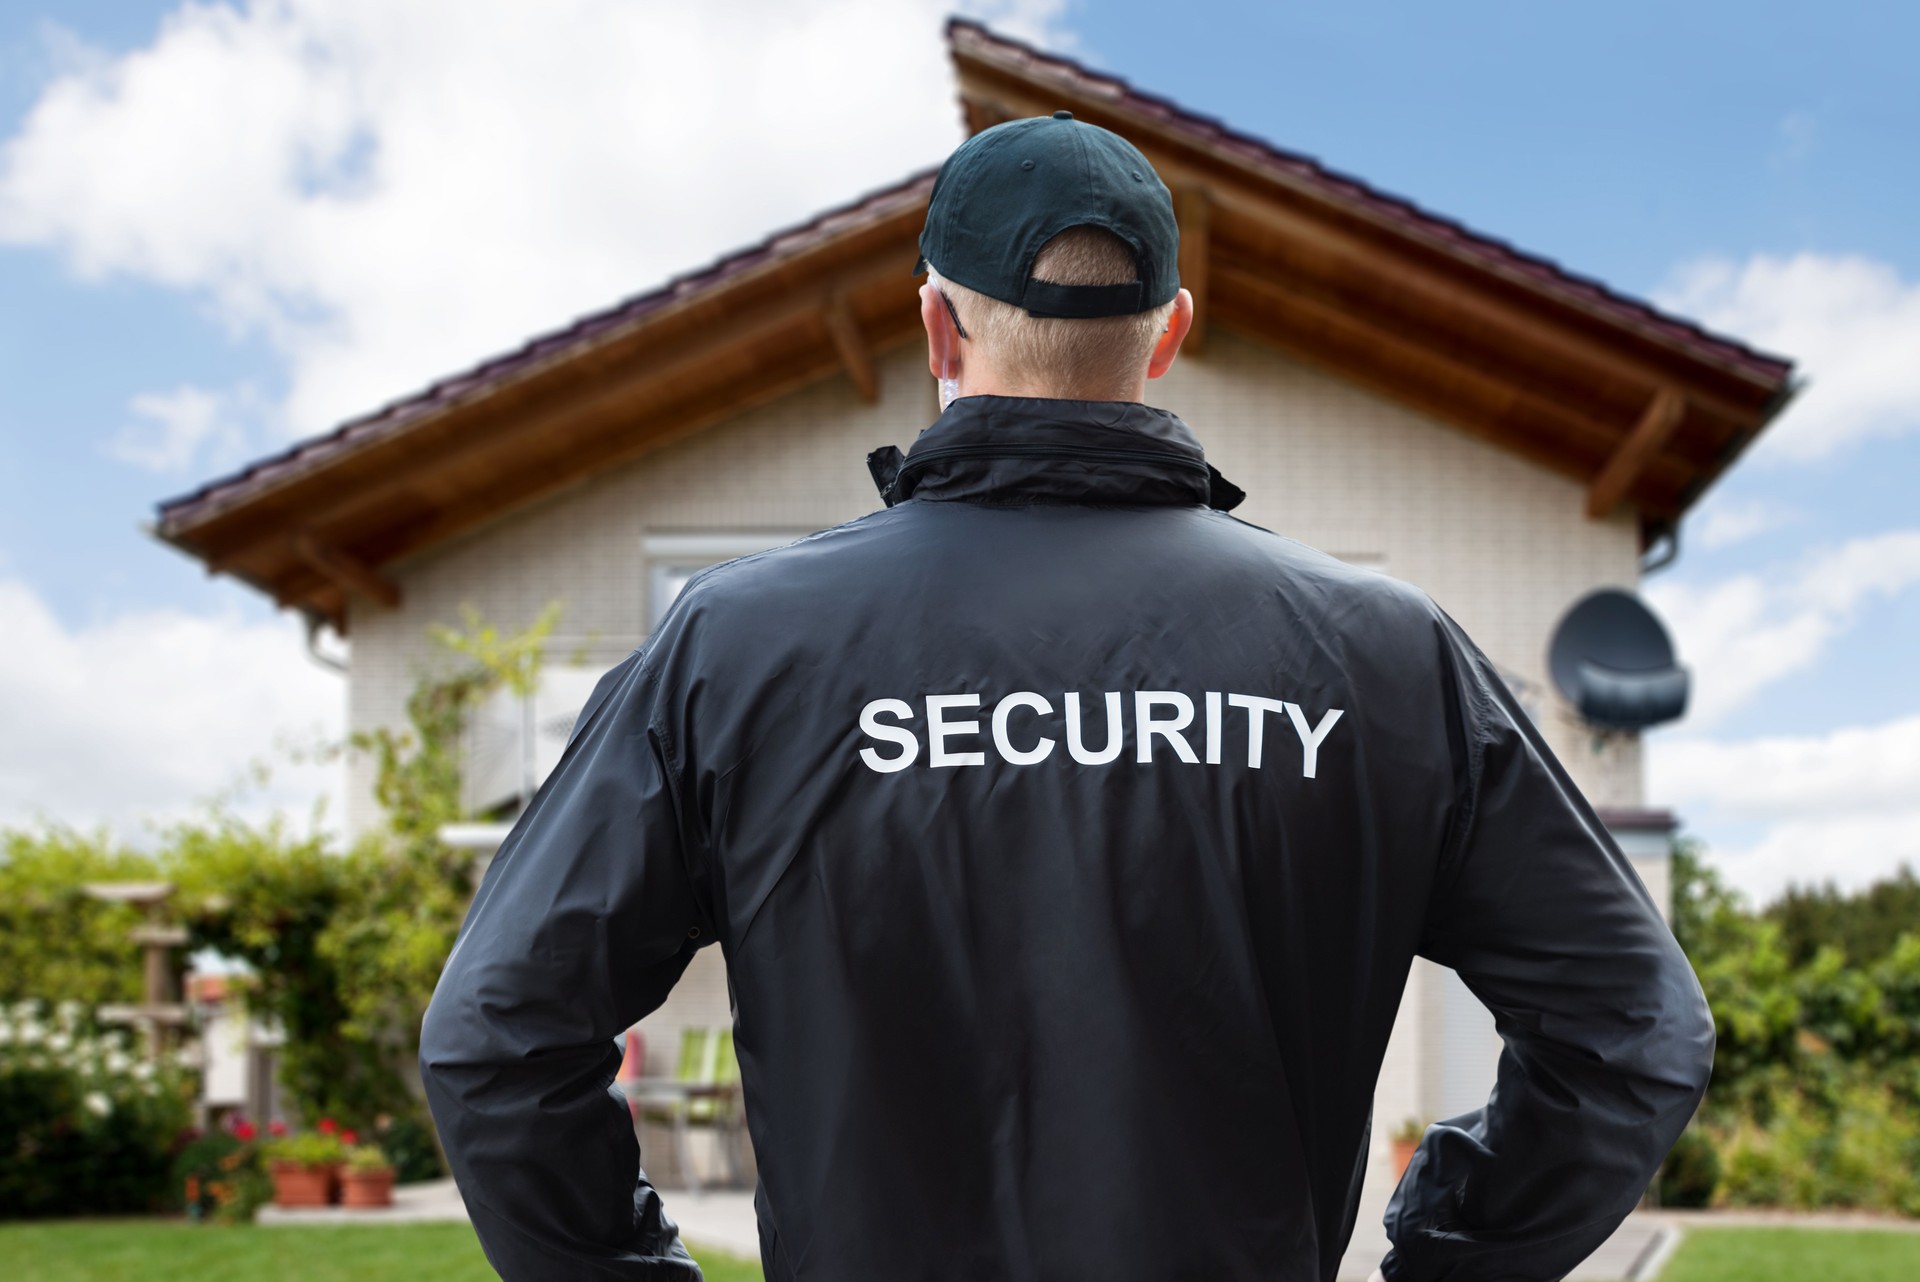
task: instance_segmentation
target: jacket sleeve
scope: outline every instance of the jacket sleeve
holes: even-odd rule
[[[1389,1282],[1522,1282],[1560,1278],[1601,1244],[1633,1208],[1704,1094],[1712,1062],[1715,1029],[1697,978],[1642,883],[1485,657],[1449,618],[1436,612],[1443,663],[1451,671],[1458,806],[1428,908],[1421,954],[1454,970],[1494,1015],[1503,1043],[1493,1095],[1484,1109],[1430,1126],[1385,1215],[1394,1248],[1381,1267]]]
[[[682,853],[674,794],[656,736],[649,731],[650,682],[637,654],[601,679],[561,760],[494,857],[458,936],[424,1018],[419,1061],[430,1109],[480,1242],[494,1268],[507,1279],[581,1278],[696,1282],[700,1275],[643,1171],[628,1107],[612,1084],[622,1058],[613,1038],[662,1003],[701,942],[708,940]]]

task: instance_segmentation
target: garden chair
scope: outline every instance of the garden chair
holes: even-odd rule
[[[695,1096],[687,1100],[687,1121],[690,1126],[705,1126],[712,1129],[723,1151],[730,1183],[740,1184],[741,1165],[739,1146],[742,1141],[742,1124],[744,1120],[740,1075],[733,1030],[728,1028],[713,1035],[712,1072],[703,1084],[716,1089],[712,1093]]]
[[[722,1039],[727,1060],[734,1062],[734,1072],[737,1078],[737,1062],[733,1057],[731,1030],[717,1036],[706,1028],[686,1028],[681,1031],[679,1054],[671,1084],[656,1084],[650,1087],[644,1078],[635,1081],[629,1104],[638,1121],[663,1123],[671,1127],[676,1160],[691,1190],[698,1192],[702,1185],[691,1154],[690,1127],[694,1124],[713,1126],[715,1098],[706,1093],[716,1082],[721,1069]],[[730,1168],[734,1158],[729,1154]]]

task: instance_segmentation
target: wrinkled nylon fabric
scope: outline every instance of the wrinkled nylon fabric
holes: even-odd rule
[[[505,1278],[691,1279],[698,1274],[641,1166],[610,1039],[661,1004],[697,949],[718,942],[727,961],[769,1280],[1331,1280],[1353,1228],[1374,1084],[1413,956],[1452,965],[1493,1012],[1507,1046],[1488,1108],[1431,1129],[1388,1212],[1391,1281],[1558,1278],[1602,1241],[1632,1206],[1703,1092],[1714,1032],[1696,980],[1638,879],[1474,643],[1420,591],[1226,516],[1237,496],[1178,417],[1142,406],[973,396],[956,401],[907,453],[869,460],[889,507],[862,519],[697,576],[645,645],[601,680],[561,761],[490,865],[425,1018],[420,1065],[434,1116],[487,1257]]]

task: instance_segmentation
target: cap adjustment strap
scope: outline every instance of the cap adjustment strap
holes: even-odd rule
[[[1141,313],[1151,306],[1145,300],[1145,285],[1138,281],[1114,285],[1068,285],[1029,278],[1024,287],[1021,304],[1031,315],[1076,318],[1087,318]]]

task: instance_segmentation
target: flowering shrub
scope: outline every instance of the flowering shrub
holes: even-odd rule
[[[257,1128],[243,1118],[234,1118],[224,1127],[196,1137],[182,1150],[174,1166],[174,1181],[189,1217],[197,1219],[209,1217],[228,1223],[250,1223],[259,1207],[272,1200],[272,1183],[264,1168]],[[269,1129],[284,1134],[284,1127],[276,1121]]]
[[[191,1120],[192,1076],[178,1061],[155,1065],[133,1055],[126,1031],[95,1029],[76,1001],[50,1009],[35,1000],[0,1007],[0,1219],[61,1215],[142,1212],[167,1208],[175,1197],[169,1168]]]

